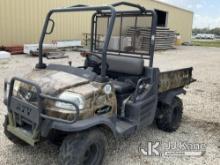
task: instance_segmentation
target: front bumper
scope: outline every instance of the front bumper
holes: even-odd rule
[[[9,125],[8,124],[7,129],[8,131],[13,134],[20,139],[21,139],[27,143],[33,146],[35,146],[33,145],[39,141],[39,139],[35,138],[32,137],[32,134],[28,132],[21,128]]]

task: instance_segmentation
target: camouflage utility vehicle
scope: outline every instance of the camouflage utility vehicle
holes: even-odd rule
[[[59,164],[101,164],[105,151],[107,138],[104,132],[109,131],[117,138],[130,135],[140,127],[150,125],[155,120],[159,129],[169,132],[176,131],[180,125],[183,109],[182,101],[176,96],[185,93],[184,87],[192,82],[192,68],[187,68],[166,72],[162,72],[157,68],[153,67],[153,60],[156,34],[157,16],[153,10],[147,10],[143,7],[138,5],[125,2],[121,2],[110,5],[102,6],[94,6],[78,5],[65,8],[51,10],[47,15],[39,43],[39,60],[35,69],[25,76],[21,78],[13,77],[9,82],[5,82],[5,97],[4,101],[8,111],[4,125],[4,133],[14,143],[34,145],[47,139],[62,143],[60,147],[59,160]],[[84,51],[80,53],[85,59],[85,65],[78,67],[54,64],[46,65],[43,61],[43,43],[46,35],[53,33],[55,23],[51,16],[56,13],[79,12],[82,11],[95,12],[91,17],[91,32],[90,47],[89,51]],[[128,6],[135,9],[117,11],[115,8],[122,5]]]

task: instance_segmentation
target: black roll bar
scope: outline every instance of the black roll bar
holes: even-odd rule
[[[152,14],[152,25],[151,32],[150,45],[149,52],[150,54],[149,67],[153,67],[153,61],[154,57],[155,45],[156,34],[157,22],[157,15],[155,11],[153,10],[149,12],[153,13]]]
[[[149,61],[149,67],[153,67],[153,63],[155,47],[156,30],[157,24],[157,15],[155,11],[153,10],[148,10],[141,6],[140,5],[127,2],[120,2],[112,4],[112,6],[116,7],[124,5],[140,9],[138,10],[129,10],[117,11],[116,13],[116,17],[119,16],[123,15],[123,14],[128,16],[131,15],[131,16],[136,15],[147,15],[152,17],[151,32],[150,31],[151,36],[149,39],[149,44],[150,42],[149,49],[149,54],[144,59],[148,59]],[[94,15],[92,17],[92,21],[91,40],[90,51],[92,52],[96,47],[94,49],[94,40],[96,41],[96,37],[95,39],[93,38],[97,36],[96,35],[97,28],[96,26],[97,22],[96,15],[99,13],[94,13]],[[112,14],[107,11],[103,11],[102,14],[106,16],[106,15],[110,16]],[[134,56],[124,55],[122,56],[127,57],[131,57],[135,58]],[[140,55],[146,55],[143,53],[136,53]],[[112,54],[108,52],[108,54],[114,55],[118,55],[116,54]],[[123,52],[118,53],[121,55]],[[138,58],[140,57],[135,57]],[[143,58],[143,56],[141,57]]]
[[[39,44],[39,61],[37,65],[36,63],[36,68],[39,69],[44,69],[48,66],[44,63],[43,62],[43,44],[45,37],[47,33],[47,28],[50,21],[51,23],[51,18],[52,14],[57,13],[73,12],[84,11],[94,11],[99,12],[105,10],[107,10],[111,12],[111,17],[109,26],[106,38],[104,44],[102,53],[103,53],[102,67],[102,71],[101,75],[103,79],[105,77],[106,69],[105,62],[106,64],[106,53],[109,43],[113,28],[115,20],[116,14],[116,12],[113,6],[109,5],[110,6],[97,6],[87,7],[89,6],[79,4],[79,5],[72,6],[64,8],[57,9],[53,9],[49,11],[46,17],[40,39]],[[53,30],[54,25],[53,23],[51,31],[48,33],[52,33],[52,29]]]
[[[94,30],[94,22],[96,22],[96,16],[97,14],[109,12],[111,17],[110,16],[109,26],[107,30],[107,34],[105,38],[104,45],[102,51],[102,55],[103,57],[101,67],[101,76],[102,80],[105,80],[106,72],[106,64],[108,47],[112,33],[115,20],[117,13],[120,13],[120,11],[116,11],[114,7],[117,7],[123,5],[132,7],[137,8],[139,9],[140,13],[150,13],[152,16],[152,25],[150,43],[149,53],[150,57],[149,62],[149,66],[152,67],[153,65],[153,60],[155,45],[156,26],[157,22],[157,15],[155,11],[151,10],[147,10],[142,6],[135,4],[127,2],[118,2],[116,3],[111,4],[113,5],[97,6],[88,6],[80,4],[63,8],[53,9],[49,11],[46,17],[40,39],[39,44],[39,61],[36,65],[36,68],[40,69],[44,69],[48,66],[43,62],[43,43],[46,35],[52,33],[54,28],[54,22],[51,18],[52,14],[57,13],[69,12],[88,11],[95,11],[95,12],[92,16],[91,37],[92,38],[91,43],[91,51],[93,50],[93,46]],[[50,31],[48,33],[47,30],[49,22],[52,22],[52,26]],[[138,12],[139,11],[133,11],[129,10],[131,11],[124,11],[122,12],[133,14],[131,13]]]
[[[122,6],[123,5],[132,7],[137,8],[142,12],[145,12],[145,8],[144,7],[137,4],[135,4],[127,2],[121,1],[123,2],[117,2],[112,4],[113,8],[114,7]]]
[[[87,5],[81,4],[76,4],[78,5],[69,6],[64,8],[68,8],[81,7],[87,7]]]

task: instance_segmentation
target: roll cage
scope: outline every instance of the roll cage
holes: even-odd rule
[[[96,11],[92,16],[91,23],[92,21],[91,28],[91,42],[90,51],[93,52],[102,54],[101,73],[101,78],[105,79],[107,67],[106,69],[107,54],[109,54],[108,49],[109,43],[111,39],[112,34],[116,17],[131,16],[135,16],[135,17],[143,15],[150,17],[152,17],[151,27],[150,28],[149,49],[149,53],[137,53],[133,52],[133,54],[125,52],[119,51],[113,52],[112,55],[122,55],[126,57],[130,57],[148,59],[149,61],[149,67],[153,67],[153,60],[155,44],[156,24],[157,20],[157,16],[154,10],[147,10],[143,7],[137,4],[126,2],[120,2],[109,5],[101,6],[90,6],[84,5],[78,4],[80,5],[71,6],[63,8],[53,9],[49,11],[46,17],[39,43],[39,61],[36,65],[36,68],[40,69],[44,69],[48,66],[43,62],[43,43],[46,35],[48,35],[52,33],[54,29],[55,23],[51,16],[56,13],[79,12],[92,11]],[[97,51],[95,41],[96,43],[97,37],[96,39],[97,33],[97,21],[98,17],[108,17],[108,23],[107,30],[101,51]],[[115,7],[121,6],[122,5],[136,8],[139,10],[116,11]],[[50,21],[52,24],[50,31],[47,31]],[[121,38],[121,32],[120,35]],[[121,21],[122,23],[122,18]]]

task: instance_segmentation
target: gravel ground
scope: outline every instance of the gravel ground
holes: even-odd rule
[[[155,125],[143,128],[128,139],[123,139],[111,146],[104,160],[104,165],[127,164],[137,165],[148,164],[216,164],[216,165],[220,164],[220,49],[216,48],[188,47],[180,47],[176,50],[172,50],[163,52],[157,52],[155,58],[155,65],[159,67],[162,71],[165,70],[176,69],[184,67],[193,66],[194,68],[193,76],[198,80],[187,88],[187,95],[180,97],[183,99],[184,107],[184,114],[182,124],[178,131],[170,134],[158,130]],[[2,124],[0,124],[0,146],[1,150],[0,155],[0,165],[24,164],[26,165],[33,164],[31,165],[39,164],[44,165],[57,163],[58,148],[46,142],[38,145],[34,148],[30,146],[22,147],[14,145],[4,136],[3,131]],[[201,157],[178,156],[168,157],[153,157],[145,156],[139,151],[139,147],[146,148],[148,141],[160,141],[163,145],[172,142],[202,143],[206,145],[206,150]],[[38,59],[23,55],[13,56],[11,60],[0,60],[0,91],[3,91],[3,80],[8,77],[15,76],[21,76],[31,70]],[[0,123],[3,123],[4,115],[6,113],[6,109],[2,102],[3,98],[3,92],[0,92],[0,104],[2,108],[0,112]],[[75,53],[75,56],[71,55],[69,60],[73,60],[73,64],[79,65],[83,63],[82,57]],[[62,59],[60,60],[50,60],[46,63],[67,63],[68,59]]]

